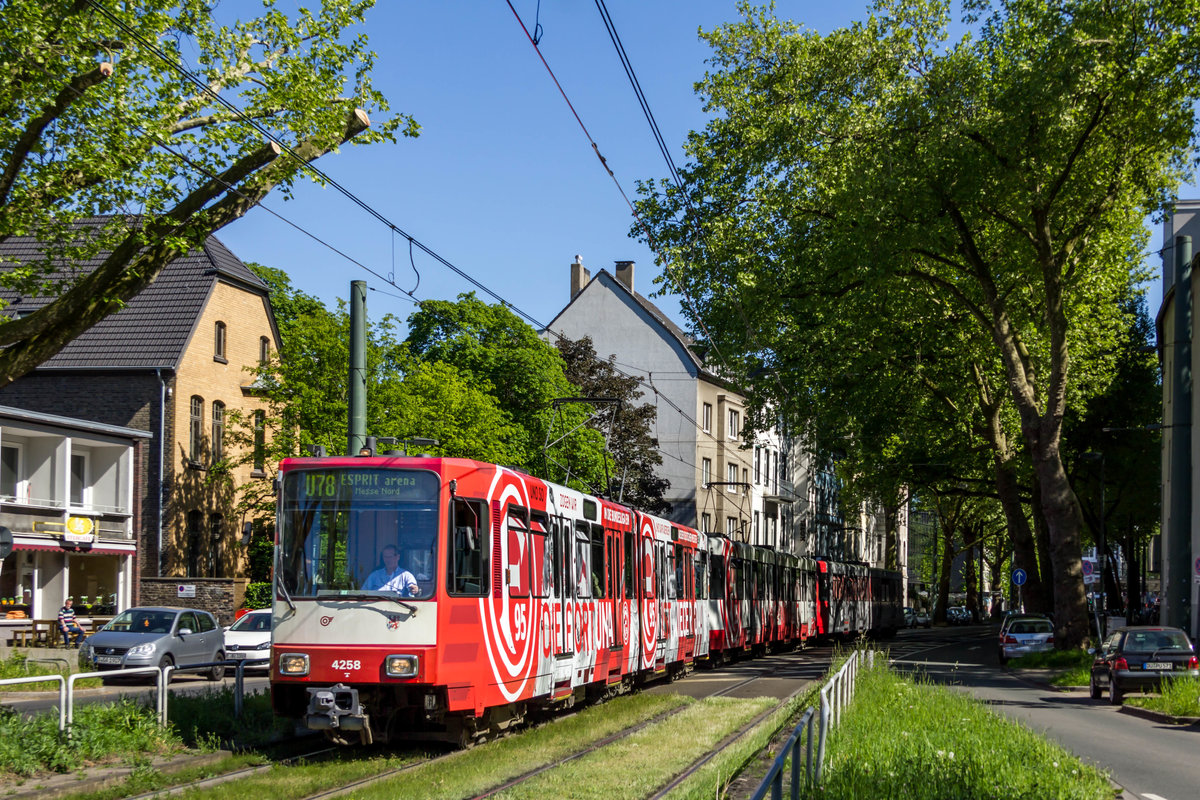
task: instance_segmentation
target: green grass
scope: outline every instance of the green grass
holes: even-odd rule
[[[708,800],[714,797],[722,797],[729,783],[753,759],[760,756],[767,758],[762,771],[763,776],[775,758],[775,752],[765,752],[769,746],[773,737],[779,734],[784,741],[789,737],[805,709],[819,704],[819,687],[815,685],[806,692],[778,710],[732,745],[717,755],[669,793],[670,800]]]
[[[1173,716],[1184,717],[1200,717],[1200,679],[1190,679],[1170,681],[1164,684],[1159,694],[1140,696],[1126,696],[1127,703]]]
[[[26,778],[42,773],[64,773],[97,763],[126,760],[127,754],[138,754],[143,758],[183,750],[182,742],[172,729],[159,727],[154,711],[130,700],[124,699],[115,703],[78,706],[74,713],[74,726],[69,744],[64,744],[60,738],[57,711],[26,719],[16,712],[6,709],[0,715],[0,779],[7,777]]]
[[[1086,686],[1089,682],[1091,665],[1095,657],[1083,650],[1075,649],[1031,654],[1010,660],[1009,667],[1016,669],[1048,669],[1056,672],[1050,679],[1051,684],[1057,686]]]
[[[229,749],[261,746],[289,735],[295,725],[289,720],[275,717],[268,693],[245,694],[243,702],[243,711],[240,718],[233,717],[234,699],[232,686],[225,686],[194,694],[172,694],[168,706],[168,719],[188,746],[204,749],[223,748]]]
[[[855,699],[841,725],[832,731],[827,747],[825,770],[819,787],[811,788],[807,796],[833,800],[860,798],[894,798],[906,800],[946,800],[951,797],[976,800],[1040,800],[1051,797],[1061,800],[1111,800],[1114,794],[1105,776],[1059,747],[1025,728],[1008,721],[973,699],[945,688],[903,679],[881,665],[860,673]]]
[[[637,694],[587,708],[579,713],[558,718],[515,737],[504,738],[469,750],[454,752],[438,763],[420,766],[379,784],[358,789],[352,795],[359,800],[370,797],[403,797],[430,800],[457,798],[477,794],[506,780],[550,763],[566,755],[580,751],[593,742],[662,713],[694,702],[680,696]],[[264,773],[239,780],[234,784],[187,792],[188,800],[220,800],[231,796],[252,797],[256,800],[289,800],[341,786],[422,760],[425,754],[407,751],[400,755],[382,754],[378,748],[356,749],[344,749],[336,759],[314,763],[277,766]],[[376,792],[376,787],[388,787]]]
[[[495,796],[509,800],[540,800],[552,797],[568,797],[586,800],[639,800],[648,796],[716,747],[724,739],[776,703],[772,698],[758,698],[749,700],[726,698],[708,698],[694,703],[680,713],[634,733],[584,757],[541,774]],[[363,795],[364,799],[388,800],[396,796],[380,786],[377,790]]]
[[[21,678],[35,676],[47,676],[60,675],[65,678],[70,676],[72,672],[69,666],[56,668],[49,663],[29,663],[29,656],[24,653],[14,653],[8,658],[0,662],[0,679]],[[32,691],[57,692],[58,682],[48,681],[43,683],[0,685],[0,692],[27,692]],[[94,688],[102,685],[101,680],[96,678],[76,680],[75,688]]]

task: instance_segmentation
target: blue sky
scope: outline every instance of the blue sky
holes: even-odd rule
[[[395,109],[413,115],[423,128],[419,138],[368,147],[349,147],[318,162],[320,168],[414,238],[541,323],[548,323],[569,300],[569,265],[578,253],[593,273],[617,260],[635,260],[635,289],[649,296],[659,271],[648,248],[629,236],[632,216],[620,192],[601,164],[505,0],[382,0],[368,17],[371,46],[380,55],[374,79]],[[291,202],[273,194],[263,205],[397,284],[399,290],[265,212],[257,209],[218,235],[241,258],[286,270],[294,286],[332,305],[348,295],[350,280],[368,281],[368,313],[375,319],[389,312],[404,319],[414,308],[400,290],[414,291],[418,299],[452,299],[472,286],[417,249],[410,264],[408,243],[332,189],[300,184]],[[667,175],[667,170],[593,1],[540,0],[541,51],[626,194],[633,199],[636,180]],[[692,85],[703,76],[708,50],[696,33],[739,18],[734,0],[606,0],[607,7],[676,165],[682,165],[686,132],[703,127],[704,117]],[[777,0],[776,13],[824,33],[866,17],[867,4]],[[515,9],[532,32],[539,0],[511,0]],[[654,302],[683,324],[677,298],[661,297]],[[1158,248],[1162,231],[1156,228],[1151,241]],[[1149,309],[1157,311],[1157,282]]]

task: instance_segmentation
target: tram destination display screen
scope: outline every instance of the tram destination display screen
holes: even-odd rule
[[[334,500],[345,503],[362,502],[429,502],[437,497],[439,481],[435,474],[428,471],[338,468],[334,469],[302,470],[289,473],[284,481],[284,496],[286,501],[302,504],[317,500]]]

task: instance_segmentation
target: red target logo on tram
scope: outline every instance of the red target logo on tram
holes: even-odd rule
[[[641,552],[642,572],[644,584],[641,617],[641,629],[643,649],[649,659],[653,659],[657,643],[658,613],[656,599],[654,545],[654,535],[652,521],[645,518],[641,533]]]
[[[488,495],[489,507],[499,511],[499,536],[493,530],[494,556],[499,566],[498,578],[489,596],[480,600],[485,648],[499,689],[509,701],[520,698],[529,679],[535,659],[539,634],[537,604],[529,585],[529,567],[530,547],[527,519],[510,514],[510,505],[525,509],[531,507],[525,485],[516,473],[497,467]]]

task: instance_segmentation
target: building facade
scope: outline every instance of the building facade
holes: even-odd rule
[[[242,464],[230,444],[235,423],[257,444],[265,408],[256,393],[254,368],[279,347],[278,333],[268,300],[268,287],[213,236],[199,249],[170,263],[151,285],[119,311],[98,323],[32,372],[0,390],[0,402],[26,411],[70,417],[144,433],[145,495],[134,502],[138,536],[136,573],[140,578],[184,577],[242,579],[246,558],[241,539],[244,520],[237,510],[237,488],[250,480],[268,480],[266,466],[255,457]],[[0,244],[0,258],[9,264],[37,257],[38,242],[14,236]],[[30,313],[49,300],[9,294],[4,295],[11,313]]]
[[[1200,411],[1193,378],[1200,369],[1200,349],[1196,342],[1197,276],[1200,260],[1194,257],[1200,250],[1200,200],[1178,200],[1174,214],[1164,221],[1162,276],[1162,304],[1155,319],[1163,392],[1162,452],[1161,590],[1162,594],[1161,623],[1185,628],[1194,640],[1200,633],[1200,614],[1193,612],[1200,600],[1200,509],[1194,499],[1200,491],[1200,434],[1195,423]]]
[[[131,604],[137,576],[138,507],[146,492],[145,455],[148,432],[0,406],[0,524],[12,532],[13,551],[0,562],[0,614],[18,610],[30,618],[53,618],[68,596],[86,613],[107,614]]]
[[[642,391],[657,407],[656,436],[664,459],[660,475],[670,482],[667,499],[673,506],[672,520],[735,539],[795,554],[817,554],[880,565],[884,563],[882,528],[877,515],[864,507],[845,520],[838,497],[838,481],[831,468],[820,468],[799,443],[777,428],[757,434],[749,445],[742,433],[746,420],[746,399],[735,386],[704,365],[690,337],[634,289],[634,262],[618,261],[612,273],[602,269],[593,277],[578,257],[570,267],[570,300],[547,327],[546,338],[561,336],[574,340],[589,336],[600,359],[613,356],[619,369],[642,378]]]

